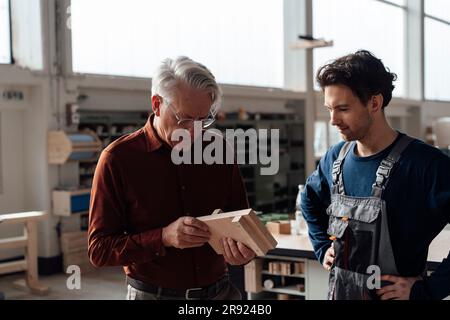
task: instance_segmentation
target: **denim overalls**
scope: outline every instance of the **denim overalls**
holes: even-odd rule
[[[375,292],[367,285],[369,277],[373,274],[373,266],[379,266],[382,275],[398,275],[390,239],[386,207],[386,203],[381,197],[396,163],[400,158],[401,154],[413,139],[405,135],[399,139],[388,156],[382,161],[376,173],[376,180],[372,187],[372,195],[368,197],[353,197],[345,195],[342,173],[344,160],[349,151],[354,149],[355,142],[348,142],[343,145],[337,160],[333,163],[332,175],[333,183],[331,197],[331,203],[327,210],[329,217],[328,233],[333,243],[335,254],[335,260],[330,273],[328,299],[333,300],[349,299],[354,300],[366,300],[377,299]]]

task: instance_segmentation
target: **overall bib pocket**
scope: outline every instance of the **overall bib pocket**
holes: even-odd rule
[[[335,261],[330,279],[330,288],[334,288],[331,293],[341,298],[345,297],[349,299],[368,299],[370,295],[366,282],[368,277],[367,272],[367,268],[376,262],[377,226],[377,220],[380,216],[381,206],[378,199],[364,199],[350,198],[345,196],[339,195],[334,200],[326,212],[329,214],[329,222],[328,233],[333,241],[335,253]]]

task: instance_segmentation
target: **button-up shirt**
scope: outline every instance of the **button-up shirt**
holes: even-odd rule
[[[152,115],[144,127],[134,133],[120,138],[110,145],[102,152],[95,172],[92,189],[89,222],[89,257],[94,266],[124,266],[125,273],[130,277],[148,284],[177,289],[201,287],[214,283],[228,271],[222,255],[217,255],[208,243],[198,248],[178,249],[171,247],[165,248],[162,243],[162,229],[182,216],[191,216],[196,217],[210,214],[216,209],[221,209],[226,212],[248,208],[248,202],[242,178],[237,164],[187,164],[175,165],[171,159],[171,149],[158,135],[152,124],[154,115]]]

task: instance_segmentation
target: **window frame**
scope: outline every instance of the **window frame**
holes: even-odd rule
[[[320,92],[309,89],[314,82],[313,65],[313,50],[294,51],[287,49],[293,37],[300,33],[307,34],[313,34],[312,0],[284,0],[285,58],[285,79],[283,88],[276,89],[259,86],[247,86],[231,84],[220,84],[224,89],[226,95],[236,95],[245,97],[245,92],[249,90],[254,93],[258,92],[263,95],[275,94],[279,96],[299,95],[303,97],[307,106],[307,126],[306,130],[310,136],[314,136],[313,125],[308,124],[315,121],[314,115],[319,105],[312,103],[313,97]],[[404,96],[392,99],[407,103],[422,103],[426,105],[430,103],[440,103],[449,104],[450,100],[439,100],[427,99],[425,92],[425,17],[425,0],[407,0],[401,5],[384,0],[372,0],[380,2],[388,6],[399,7],[406,11],[404,39],[405,49],[405,80]],[[72,62],[71,31],[67,28],[63,28],[57,41],[63,41],[60,45],[60,65],[63,72],[70,80],[73,86],[81,84],[99,88],[150,88],[151,78],[125,77],[73,73],[72,68]],[[65,9],[70,6],[71,0],[61,0],[57,2],[65,8],[58,13],[57,18],[65,23],[70,18],[70,14]],[[308,148],[313,149],[312,141]],[[291,12],[296,12],[295,16]]]
[[[423,57],[423,66],[424,70],[423,75],[423,101],[426,102],[442,102],[446,103],[450,102],[450,98],[446,100],[433,99],[427,98],[426,91],[425,93],[426,83],[425,85],[426,79],[426,71],[427,63],[425,55],[425,53],[426,47],[425,49],[426,36],[425,27],[427,19],[440,23],[447,25],[450,29],[450,21],[443,19],[427,13],[425,11],[425,1],[428,1],[426,0],[421,0],[423,4],[422,8],[423,30],[424,35],[423,36],[423,42],[422,47],[424,52]]]
[[[370,0],[367,2],[378,3],[393,8],[400,9],[402,14],[403,14],[402,18],[404,22],[403,34],[401,38],[402,44],[403,55],[401,55],[403,61],[407,61],[409,57],[408,46],[409,48],[408,42],[410,41],[407,28],[408,26],[408,15],[409,9],[406,1],[404,5],[393,3],[387,0]],[[402,89],[398,96],[393,94],[393,97],[400,99],[411,99],[411,94],[408,82],[410,71],[410,64],[404,62],[402,63],[399,62],[396,66],[401,66],[403,74],[402,77]],[[385,60],[386,57],[380,56],[379,58]],[[329,59],[339,58],[338,56]],[[313,63],[313,68],[317,67]],[[336,41],[336,39],[328,39],[332,40]],[[344,54],[350,53],[349,51]],[[357,49],[363,49],[362,47]],[[316,57],[313,58],[316,60]],[[316,90],[318,89],[316,86]],[[392,71],[395,72],[395,70]]]
[[[239,88],[259,89],[262,91],[297,91],[302,94],[305,90],[297,90],[299,81],[297,75],[287,74],[287,72],[292,73],[293,69],[298,67],[299,61],[303,61],[303,57],[291,59],[287,58],[285,54],[289,51],[289,42],[286,36],[286,30],[294,29],[298,29],[300,24],[300,19],[304,16],[300,13],[296,14],[293,20],[292,16],[286,15],[287,9],[285,7],[292,6],[291,2],[308,2],[313,0],[282,0],[283,4],[283,27],[284,37],[282,37],[284,44],[284,52],[281,54],[284,59],[284,79],[282,87],[276,87],[260,85],[229,83],[225,83],[219,82],[221,86],[225,86]],[[61,67],[68,76],[75,77],[84,78],[88,77],[92,79],[116,79],[119,81],[129,80],[136,81],[150,79],[152,77],[146,77],[123,75],[112,75],[97,73],[91,73],[77,72],[73,71],[72,31],[65,27],[63,31],[59,31],[60,35],[59,40],[61,44]],[[59,8],[59,18],[64,24],[71,19],[71,0],[54,0]],[[305,80],[301,77],[300,81],[303,89]],[[292,78],[298,81],[294,83],[288,79]],[[296,9],[304,6],[296,4]]]
[[[400,8],[405,9],[407,10],[408,8],[407,4],[403,5],[401,5],[385,0],[373,0],[379,2],[380,2],[384,4]]]
[[[7,0],[8,6],[8,14],[9,34],[9,49],[10,61],[6,63],[0,63],[0,65],[14,65],[13,45],[12,39],[13,41],[12,26],[12,15],[11,4],[11,0]]]
[[[427,18],[435,21],[438,22],[445,24],[448,24],[446,25],[450,26],[450,21],[443,19],[440,18],[429,14],[426,14],[424,11],[424,18]]]
[[[299,21],[310,20],[306,23],[312,25],[312,14],[309,18],[310,13],[298,12],[306,8],[306,11],[312,10],[312,0],[303,0],[299,1],[293,0],[283,0],[285,8],[284,12],[285,48],[284,57],[285,55],[285,79],[283,88],[278,89],[287,91],[291,90],[303,92],[307,91],[308,87],[307,83],[308,81],[307,76],[300,75],[295,71],[299,66],[309,63],[308,50],[305,52],[293,51],[289,49],[289,40],[288,35],[292,37],[293,32],[288,31],[292,29],[298,33],[299,29],[305,29],[304,25],[299,28]],[[117,79],[120,80],[131,79],[135,80],[140,79],[150,79],[130,76],[109,75],[73,72],[72,41],[71,30],[64,28],[64,31],[60,33],[60,38],[62,51],[61,64],[65,74],[74,77],[81,77]],[[71,0],[62,0],[57,2],[63,9],[59,11],[61,15],[60,20],[65,23],[72,18],[69,9],[71,5]],[[408,1],[405,5],[401,5],[384,0],[373,0],[389,6],[401,8],[408,11]],[[254,86],[248,85],[249,88],[259,88],[262,90],[273,90],[273,88],[262,86]],[[233,84],[226,84],[227,86],[246,87],[247,85]],[[403,98],[408,99],[410,98],[408,90],[406,90]],[[405,68],[405,77],[409,79],[409,69]],[[297,14],[293,15],[288,13],[294,9],[298,10]],[[407,46],[405,46],[405,55],[408,56]],[[405,31],[404,39],[406,40],[408,36]],[[413,0],[422,2],[425,0]]]

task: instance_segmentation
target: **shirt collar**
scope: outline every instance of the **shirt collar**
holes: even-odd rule
[[[155,116],[155,114],[153,114],[148,118],[147,122],[144,127],[145,137],[146,137],[147,149],[148,152],[152,152],[159,149],[160,148],[164,145],[167,145],[162,140],[157,133],[157,132],[153,125],[153,121]]]

